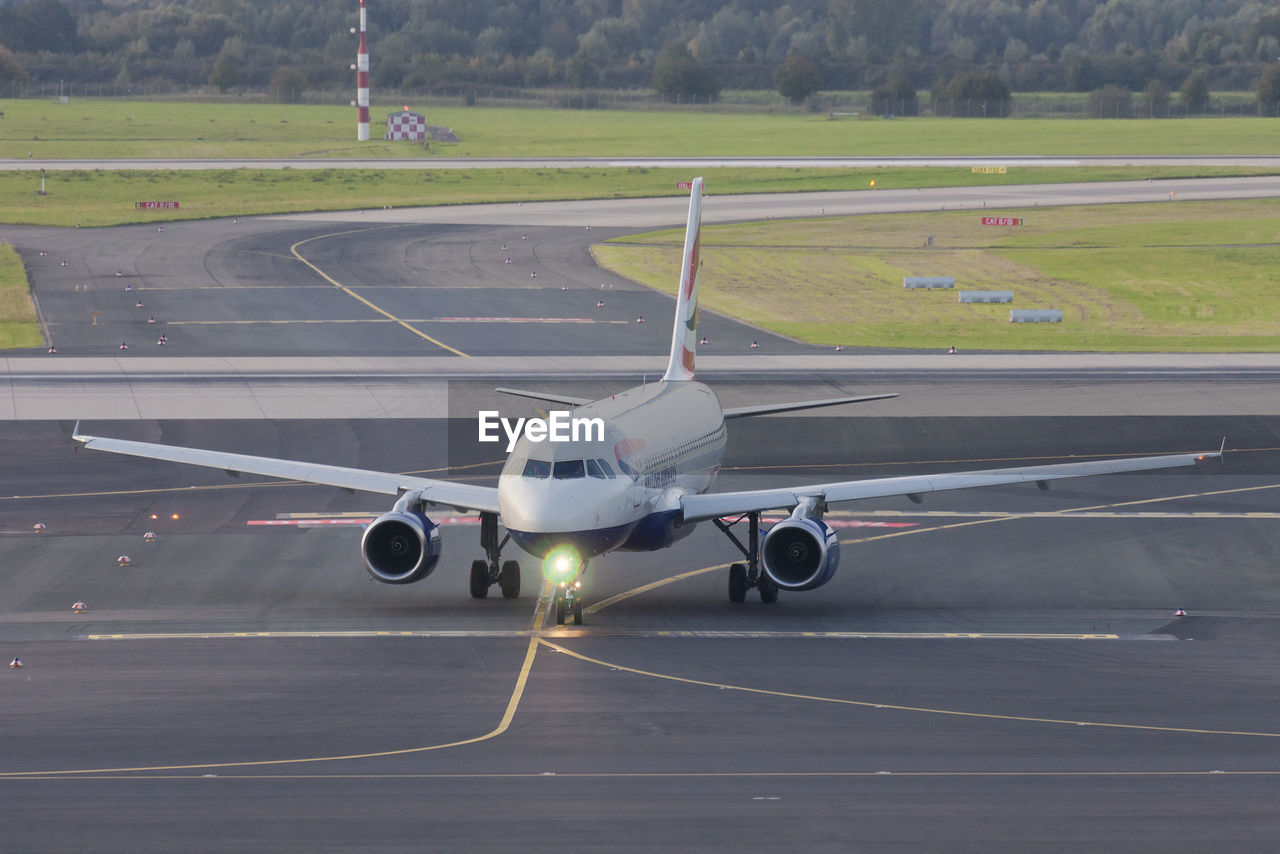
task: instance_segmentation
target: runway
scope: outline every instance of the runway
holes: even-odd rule
[[[450,431],[497,384],[597,395],[630,384],[669,339],[669,300],[617,280],[605,308],[648,312],[646,323],[611,326],[517,323],[484,338],[495,322],[430,325],[394,292],[421,290],[435,317],[531,315],[587,315],[576,302],[599,289],[581,228],[547,224],[527,233],[563,290],[534,288],[475,247],[512,244],[527,227],[415,225],[307,244],[306,259],[386,312],[467,355],[451,354],[397,322],[312,326],[268,335],[249,323],[173,332],[163,355],[111,352],[111,340],[140,324],[130,299],[158,305],[166,318],[240,320],[371,311],[285,251],[332,228],[282,219],[56,235],[68,261],[121,304],[50,357],[8,355],[0,432],[6,452],[0,523],[0,653],[26,665],[6,673],[0,771],[6,806],[0,832],[14,850],[504,850],[1151,850],[1266,850],[1280,831],[1280,586],[1280,428],[1275,357],[1024,357],[867,354],[840,361],[784,339],[741,340],[758,332],[715,317],[713,338],[743,345],[707,356],[705,377],[730,405],[893,389],[904,397],[865,406],[733,422],[720,489],[1214,448],[1227,436],[1225,461],[1184,470],[972,491],[842,505],[830,516],[844,547],[840,573],[821,590],[731,605],[724,589],[733,545],[711,526],[662,553],[613,555],[591,564],[586,626],[551,627],[535,563],[525,555],[523,596],[471,600],[464,569],[479,552],[477,528],[462,514],[444,513],[444,558],[430,579],[403,588],[370,583],[358,565],[358,522],[391,506],[377,497],[75,450],[69,438],[76,409],[89,411],[95,433],[372,468],[492,480],[498,462],[458,457]],[[32,269],[50,328],[74,320],[76,276],[53,264]],[[128,257],[136,287],[125,293],[113,273]],[[24,256],[47,236],[19,229]],[[566,376],[585,355],[587,378]]]

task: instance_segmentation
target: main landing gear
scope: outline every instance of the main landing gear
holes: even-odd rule
[[[747,563],[734,563],[730,565],[728,581],[728,594],[730,602],[739,603],[745,601],[747,591],[752,588],[758,588],[761,602],[772,603],[777,601],[779,590],[777,584],[759,569],[759,511],[752,511],[730,522],[714,519],[714,523],[734,544],[747,560]],[[745,519],[748,524],[748,543],[745,547],[730,529]]]
[[[507,533],[499,542],[497,514],[483,512],[480,514],[481,544],[487,558],[473,561],[471,565],[470,578],[470,591],[473,598],[486,598],[490,587],[495,584],[499,586],[504,598],[516,598],[520,595],[521,580],[519,563],[514,560],[501,561],[501,551],[511,537]]]

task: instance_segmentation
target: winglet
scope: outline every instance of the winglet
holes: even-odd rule
[[[82,436],[80,433],[80,421],[78,418],[73,428],[72,437],[73,441],[84,443],[87,442],[87,437]]]
[[[1226,438],[1225,434],[1221,441],[1219,450],[1216,452],[1206,452],[1196,456],[1196,461],[1203,461],[1212,458],[1216,458],[1225,466],[1225,448]]]
[[[679,289],[677,300],[669,362],[663,381],[692,381],[694,377],[697,314],[698,310],[697,277],[699,262],[701,201],[704,178],[698,177],[692,183]]]

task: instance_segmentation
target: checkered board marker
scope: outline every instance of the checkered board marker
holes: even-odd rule
[[[390,141],[403,140],[424,140],[426,136],[425,116],[409,112],[400,112],[387,115],[387,130],[385,139]]]

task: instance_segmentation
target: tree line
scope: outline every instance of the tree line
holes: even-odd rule
[[[367,0],[372,83],[376,88],[415,91],[470,84],[511,87],[652,88],[661,93],[712,97],[718,90],[775,88],[797,101],[820,89],[868,89],[899,105],[927,90],[935,101],[1005,98],[1016,91],[1119,92],[1160,100],[1198,80],[1211,89],[1257,90],[1264,107],[1268,68],[1280,61],[1280,12],[1266,0],[789,0]],[[60,80],[229,88],[241,86],[338,89],[350,86],[358,6],[353,0],[0,0],[0,82]]]

